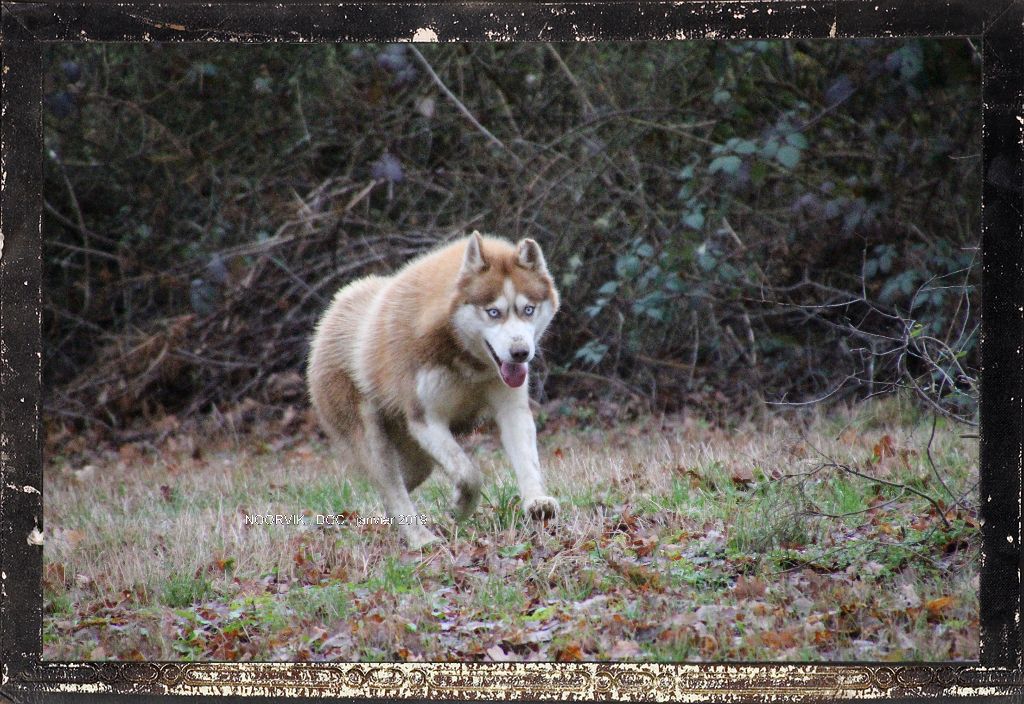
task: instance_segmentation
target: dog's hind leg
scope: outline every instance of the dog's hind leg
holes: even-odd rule
[[[454,503],[456,519],[461,521],[471,515],[479,501],[483,480],[483,476],[456,441],[447,425],[436,420],[410,420],[409,425],[410,434],[422,448],[442,469],[449,477],[455,485]]]
[[[410,434],[404,422],[397,419],[389,419],[385,425],[385,431],[397,450],[400,460],[399,466],[406,489],[410,493],[420,485],[429,477],[436,465],[434,460],[419,444]]]
[[[395,520],[404,538],[413,549],[418,549],[441,539],[417,521],[417,513],[410,497],[402,470],[403,458],[389,434],[379,411],[369,403],[364,402],[360,408],[364,432],[365,450],[369,464],[367,474],[376,486],[383,499],[387,515]]]

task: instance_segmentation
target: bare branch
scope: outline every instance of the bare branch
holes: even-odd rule
[[[509,154],[519,169],[524,165],[521,159],[507,146],[477,120],[469,110],[448,87],[441,79],[423,55],[413,44],[408,44],[408,48],[433,81],[470,123],[491,142]]]

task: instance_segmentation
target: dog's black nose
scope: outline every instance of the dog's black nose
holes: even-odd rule
[[[529,355],[529,351],[526,349],[518,349],[510,351],[510,355],[513,362],[520,363],[524,362],[528,359]]]

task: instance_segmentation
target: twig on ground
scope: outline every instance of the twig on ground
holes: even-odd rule
[[[846,464],[833,461],[824,464],[825,467],[837,469],[861,478],[912,493],[926,500],[933,507],[947,529],[951,527],[944,511],[935,499],[929,495],[908,485],[890,481],[861,472]]]
[[[944,490],[953,500],[955,505],[959,507],[959,502],[942,477],[932,457],[931,448],[934,440],[938,416],[933,414],[929,439],[925,448],[927,460],[934,475]]]

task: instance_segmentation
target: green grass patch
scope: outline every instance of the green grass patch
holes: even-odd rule
[[[287,594],[286,603],[300,619],[309,619],[326,622],[346,618],[351,612],[351,587],[346,584],[304,586],[292,588]]]
[[[352,510],[354,503],[354,493],[352,483],[346,480],[327,480],[317,484],[296,483],[287,485],[279,501],[288,504],[293,504],[297,510],[308,509],[321,513],[328,513]]]
[[[805,545],[812,540],[813,519],[801,514],[797,503],[799,499],[786,487],[777,482],[768,482],[760,486],[747,500],[736,503],[731,520],[727,546],[729,550],[739,553],[760,554],[776,547]]]
[[[422,587],[416,573],[415,565],[404,562],[399,558],[388,556],[379,566],[375,574],[359,585],[372,591],[382,590],[392,594],[407,594],[416,591],[422,591]]]
[[[498,578],[489,578],[482,581],[477,588],[475,596],[471,603],[477,611],[487,617],[496,618],[503,618],[520,613],[525,603],[524,590],[521,585]]]
[[[72,610],[72,602],[70,596],[66,594],[51,594],[46,597],[44,601],[44,612],[50,614],[57,616],[70,614]]]
[[[183,607],[205,600],[211,596],[213,590],[211,582],[203,575],[195,576],[176,574],[169,577],[161,594],[161,602],[172,608]]]
[[[482,502],[486,513],[479,514],[478,525],[482,530],[490,530],[505,531],[521,527],[525,519],[522,510],[518,488],[514,483],[506,482],[493,485],[485,489]]]
[[[669,585],[673,587],[687,587],[697,590],[711,590],[724,589],[731,581],[731,575],[722,572],[707,563],[697,564],[683,556],[676,560],[666,561],[665,566],[667,573]]]

